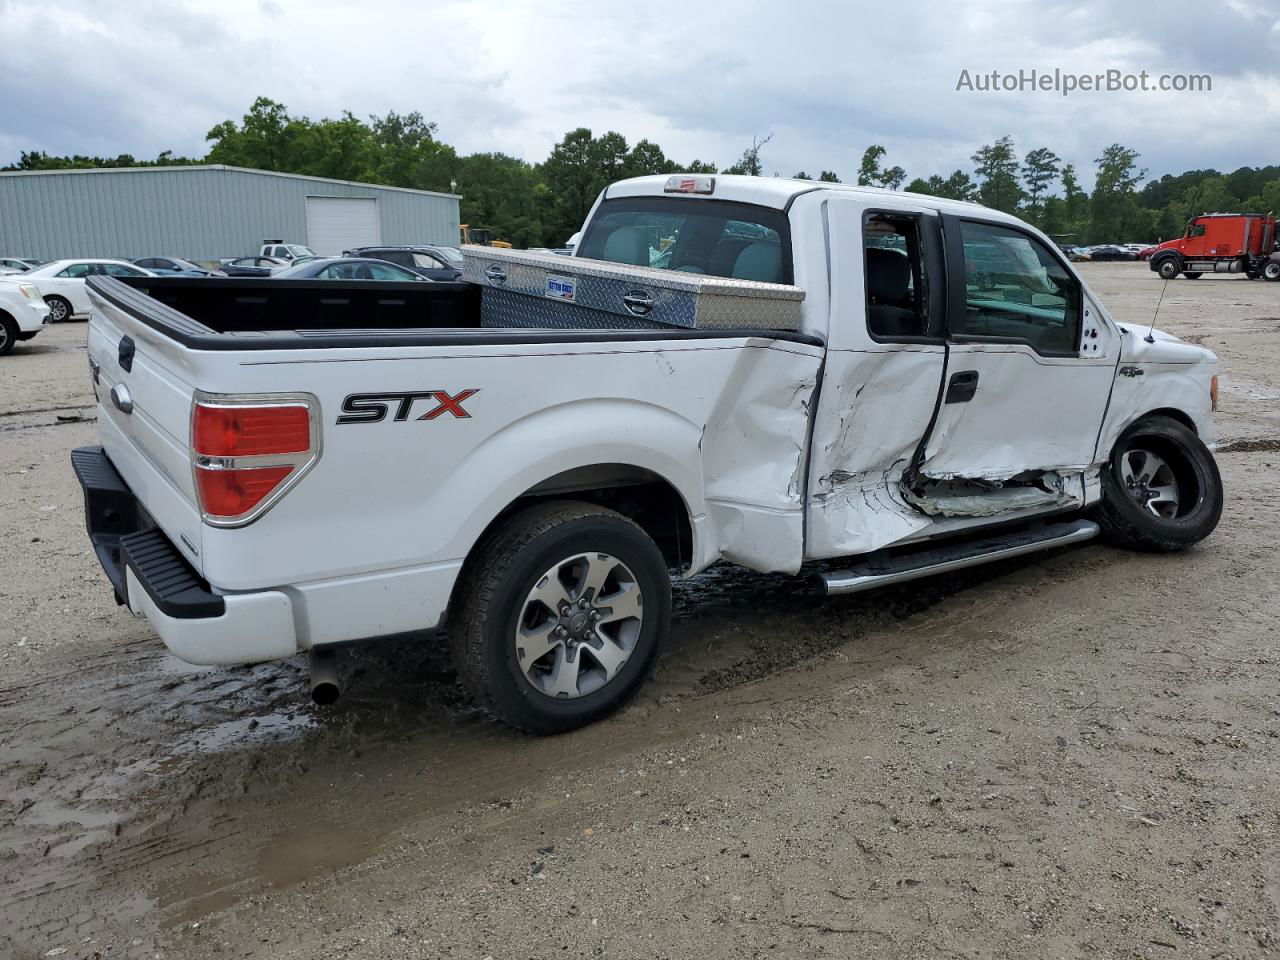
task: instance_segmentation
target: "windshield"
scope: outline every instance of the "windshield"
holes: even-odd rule
[[[793,277],[788,222],[782,211],[743,203],[662,196],[625,198],[601,202],[575,252],[581,257],[683,272],[776,283],[791,283]]]
[[[434,248],[447,260],[460,268],[464,268],[465,262],[463,256],[458,248],[449,246],[442,246]]]

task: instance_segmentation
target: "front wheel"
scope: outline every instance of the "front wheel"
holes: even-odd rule
[[[5,316],[0,316],[0,356],[4,356],[10,352],[21,335],[15,322]]]
[[[49,295],[44,298],[50,310],[50,316],[51,322],[61,322],[69,319],[72,315],[72,308],[70,302],[61,296],[53,295]]]
[[[531,733],[550,734],[571,730],[607,716],[630,699],[649,675],[670,622],[670,582],[663,556],[651,538],[633,521],[607,508],[577,501],[556,501],[534,506],[515,514],[483,539],[461,574],[463,580],[451,606],[448,627],[455,668],[477,701],[504,722]]]
[[[1274,282],[1280,280],[1280,260],[1270,260],[1262,267],[1261,275],[1265,280]]]
[[[1221,477],[1212,454],[1195,433],[1178,421],[1162,416],[1151,416],[1130,427],[1118,439],[1102,476],[1103,498],[1097,510],[1097,519],[1108,539],[1120,546],[1148,552],[1171,552],[1187,548],[1208,536],[1218,525],[1223,505]]]
[[[1161,261],[1157,267],[1157,271],[1160,277],[1166,280],[1170,280],[1176,277],[1180,271],[1180,264],[1177,258],[1173,257],[1169,257]]]

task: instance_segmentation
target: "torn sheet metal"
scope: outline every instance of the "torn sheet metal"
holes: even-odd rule
[[[770,349],[739,349],[735,364],[704,427],[701,448],[706,503],[722,557],[760,571],[797,572],[804,553],[803,526],[808,423],[821,360],[821,350],[776,342]]]
[[[990,517],[1018,511],[1076,507],[1084,505],[1084,489],[1081,474],[1065,474],[1052,471],[1033,479],[1016,482],[951,478],[943,480],[923,478],[918,492],[906,491],[907,500],[930,516],[955,517]]]
[[[945,362],[942,345],[922,344],[910,347],[861,351],[835,350],[829,352],[813,428],[806,552],[810,558],[827,558],[869,552],[909,536],[932,523],[930,518],[904,501],[897,485],[931,419]]]

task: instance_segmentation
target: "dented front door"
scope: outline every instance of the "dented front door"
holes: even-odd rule
[[[1069,476],[1082,474],[1092,463],[1096,440],[1113,383],[1119,338],[1063,259],[1035,235],[1006,224],[947,216],[942,219],[948,254],[950,296],[947,311],[949,355],[943,399],[918,472],[923,478],[999,481],[1029,472],[1053,472]]]

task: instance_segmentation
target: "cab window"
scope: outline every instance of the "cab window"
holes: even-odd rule
[[[776,283],[792,283],[790,237],[786,216],[781,211],[738,202],[668,197],[636,197],[607,200],[599,205],[577,252],[582,257],[680,272]]]
[[[1206,233],[1206,226],[1202,223],[1194,223],[1189,226],[1188,233],[1188,238],[1195,238],[1204,236]]]
[[[918,222],[915,218],[873,214],[866,218],[863,226],[866,300],[868,329],[875,339],[915,338],[928,335],[921,241]]]
[[[1077,354],[1079,345],[1082,291],[1079,283],[1040,241],[1019,231],[989,223],[961,221],[964,259],[965,309],[963,316],[951,319],[951,333],[971,338],[1021,341],[1043,354]]]

